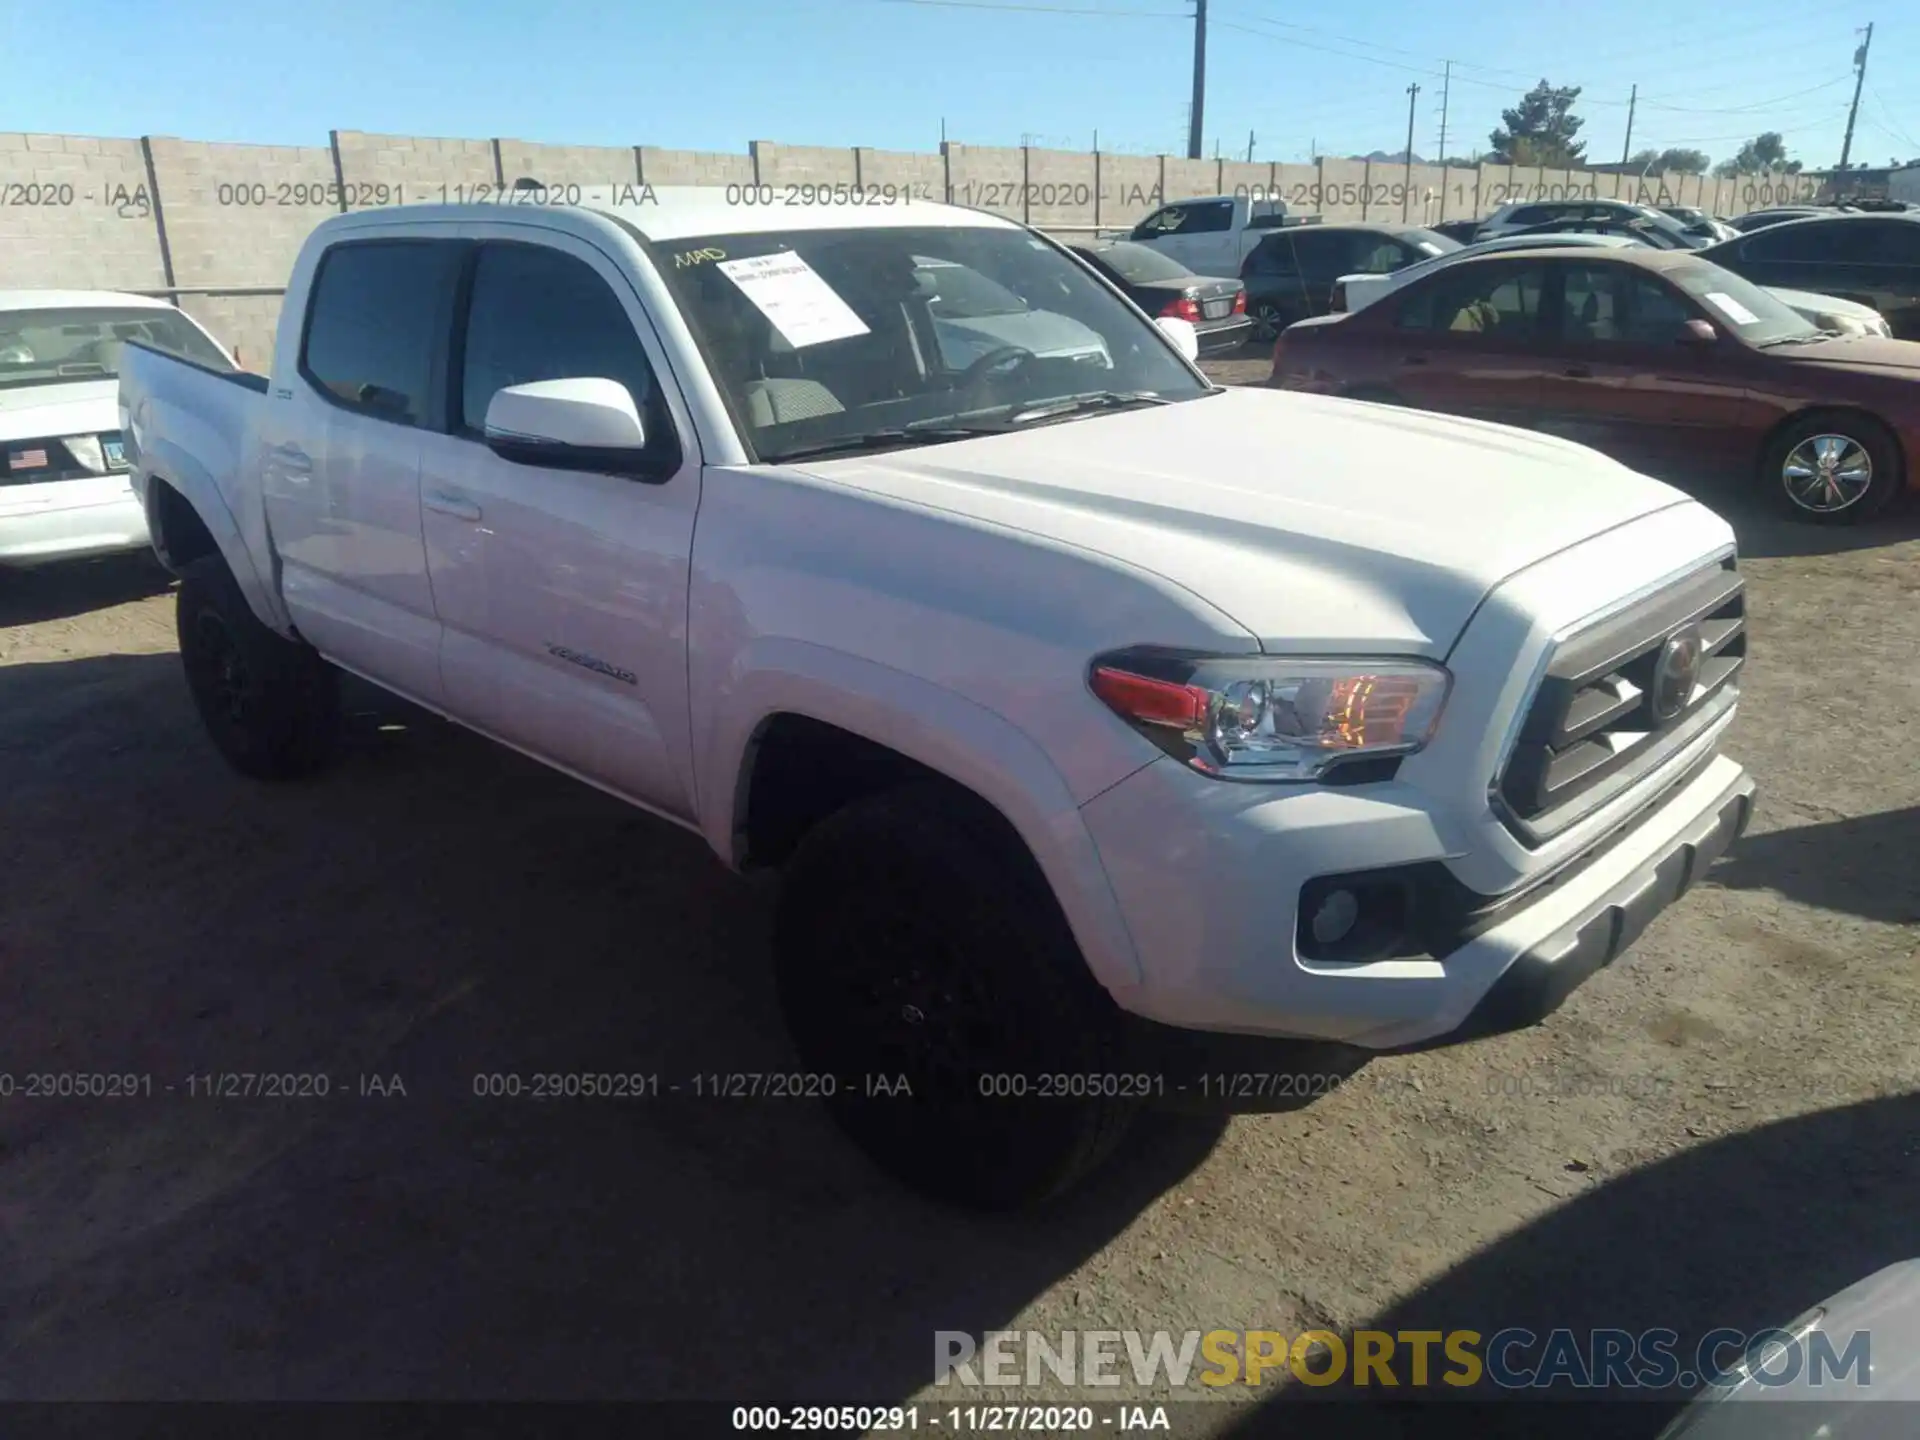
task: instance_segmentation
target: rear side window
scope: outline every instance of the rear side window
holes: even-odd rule
[[[472,280],[458,390],[461,400],[460,427],[476,432],[483,426],[488,405],[499,390],[516,385],[555,379],[604,378],[623,383],[653,435],[665,417],[656,401],[652,370],[638,337],[616,294],[587,263],[544,246],[492,243],[481,248]]]
[[[1879,230],[1878,251],[1883,262],[1905,266],[1920,266],[1920,220],[1890,220],[1875,228]]]
[[[1293,249],[1293,236],[1275,233],[1262,240],[1249,255],[1245,264],[1248,273],[1270,275],[1294,273],[1296,266]]]
[[[1448,268],[1417,288],[1400,306],[1394,320],[1399,329],[1530,338],[1537,333],[1546,273],[1544,265],[1468,265]]]
[[[1847,246],[1835,243],[1848,238],[1838,232],[1859,229],[1848,222],[1823,217],[1796,222],[1765,230],[1743,245],[1741,255],[1742,260],[1766,262],[1806,262],[1852,258],[1843,254]]]
[[[348,243],[331,248],[323,258],[314,285],[300,365],[302,374],[338,404],[393,423],[419,426],[430,423],[433,362],[444,335],[444,308],[461,252],[457,244],[435,241],[394,240]]]
[[[1507,218],[1507,223],[1518,226],[1530,226],[1550,222],[1561,217],[1561,212],[1556,207],[1540,205],[1518,207]]]

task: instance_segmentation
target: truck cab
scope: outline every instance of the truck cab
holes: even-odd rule
[[[1126,238],[1161,251],[1201,276],[1232,277],[1240,275],[1243,259],[1266,234],[1285,225],[1303,223],[1290,215],[1286,203],[1278,195],[1238,194],[1185,199],[1165,205],[1138,223]]]

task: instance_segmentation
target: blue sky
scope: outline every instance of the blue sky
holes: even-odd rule
[[[751,139],[933,150],[941,135],[978,144],[1043,144],[1147,153],[1184,150],[1191,55],[1191,0],[623,0],[323,0],[319,4],[224,0],[0,0],[0,54],[7,56],[0,129],[321,145],[329,128],[575,143],[638,143],[740,152]],[[1686,144],[1721,159],[1761,129],[1782,130],[1793,155],[1816,167],[1838,159],[1858,28],[1876,16],[1798,0],[1753,0],[1738,9],[1638,0],[1561,7],[1536,0],[1374,0],[1371,4],[1305,7],[1272,0],[1211,0],[1206,148],[1244,156],[1250,130],[1261,161],[1399,149],[1405,141],[1409,83],[1419,83],[1414,149],[1431,156],[1438,146],[1442,59],[1453,58],[1448,150],[1484,148],[1501,109],[1538,78],[1584,86],[1579,112],[1593,159],[1619,160],[1631,84],[1640,84],[1633,148]],[[1856,162],[1920,155],[1920,13],[1881,8],[1855,142]]]

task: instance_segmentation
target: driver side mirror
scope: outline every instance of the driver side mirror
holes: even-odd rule
[[[1197,330],[1191,322],[1175,317],[1158,317],[1154,322],[1175,345],[1189,362],[1197,361],[1199,350]]]
[[[619,381],[596,377],[548,380],[507,387],[497,392],[488,405],[483,432],[486,445],[501,457],[515,463],[563,469],[626,473],[648,473],[645,428],[631,393]]]
[[[1707,321],[1694,317],[1685,322],[1677,337],[1679,343],[1690,346],[1711,345],[1717,343],[1720,334],[1713,325]]]

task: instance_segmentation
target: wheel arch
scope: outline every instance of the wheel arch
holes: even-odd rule
[[[1864,406],[1844,403],[1809,403],[1782,416],[1763,433],[1754,458],[1756,468],[1764,465],[1786,432],[1795,425],[1823,416],[1848,417],[1869,421],[1886,434],[1892,442],[1896,459],[1901,468],[1900,478],[1903,488],[1911,484],[1914,477],[1914,467],[1902,443],[1899,431],[1874,411]]]
[[[219,554],[255,617],[275,632],[292,639],[295,631],[274,589],[266,583],[216,482],[187,456],[176,451],[163,466],[152,462],[159,457],[147,457],[143,493],[143,504],[155,553],[166,567],[178,575],[191,562],[210,554]]]
[[[718,856],[737,869],[778,863],[814,822],[875,789],[912,779],[938,779],[993,811],[1023,846],[1054,894],[1095,977],[1111,991],[1137,986],[1141,974],[1133,942],[1076,799],[1045,750],[1010,721],[944,686],[850,655],[791,640],[757,646],[752,665],[732,667],[729,687],[700,747],[701,827]],[[786,814],[761,786],[787,786],[793,809]],[[818,765],[818,785],[793,781],[811,764]]]

